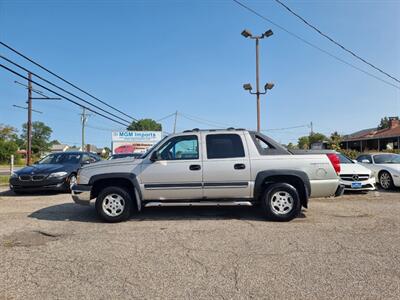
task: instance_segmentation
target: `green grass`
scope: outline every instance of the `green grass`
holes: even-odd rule
[[[3,185],[8,185],[9,183],[9,177],[11,176],[7,175],[0,175],[0,186]]]

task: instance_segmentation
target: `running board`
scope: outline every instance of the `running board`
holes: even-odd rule
[[[156,207],[177,206],[250,206],[254,205],[251,202],[247,201],[210,201],[188,202],[155,202],[151,201],[153,202],[148,202],[143,206],[146,207]]]

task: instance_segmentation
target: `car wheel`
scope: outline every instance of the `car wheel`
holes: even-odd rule
[[[70,191],[73,185],[77,183],[77,178],[76,174],[71,174],[68,178],[66,182],[66,186],[68,191]]]
[[[287,183],[276,183],[269,186],[266,190],[263,196],[261,203],[262,207],[267,218],[271,220],[278,221],[289,221],[297,217],[301,209],[301,205],[299,196],[296,188],[291,185]]]
[[[130,216],[132,205],[132,201],[131,197],[128,192],[124,189],[120,187],[108,187],[102,190],[97,197],[95,206],[98,214],[104,221],[109,222],[119,222],[127,220]]]
[[[393,180],[389,172],[385,171],[382,171],[379,176],[379,181],[380,185],[384,190],[388,190],[393,188]]]

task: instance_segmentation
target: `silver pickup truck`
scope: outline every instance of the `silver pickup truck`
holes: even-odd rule
[[[132,212],[139,212],[143,207],[166,206],[251,206],[259,204],[267,219],[279,221],[288,221],[296,217],[303,207],[307,208],[309,197],[321,197],[338,196],[343,193],[343,187],[339,185],[338,173],[341,167],[336,154],[294,155],[279,144],[260,133],[241,129],[213,130],[201,130],[196,129],[168,136],[155,145],[139,159],[129,158],[105,161],[82,167],[77,176],[77,183],[72,186],[72,198],[76,203],[89,205],[92,199],[96,199],[95,204],[98,215],[107,222],[118,222],[128,219]]]

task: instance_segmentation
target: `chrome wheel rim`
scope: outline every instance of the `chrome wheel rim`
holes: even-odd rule
[[[390,187],[391,183],[391,178],[389,174],[385,172],[386,173],[382,173],[380,177],[380,182],[381,186],[385,189],[388,189]]]
[[[72,175],[69,179],[69,183],[70,189],[75,183],[76,185],[77,179],[75,175],[74,175]]]
[[[124,210],[125,206],[125,202],[124,198],[117,194],[108,194],[104,199],[102,203],[102,207],[105,214],[111,217],[116,217],[122,214]]]
[[[271,206],[272,210],[275,214],[282,215],[288,214],[293,208],[293,204],[294,202],[293,198],[288,192],[284,191],[279,191],[275,193],[274,193],[271,198]]]

